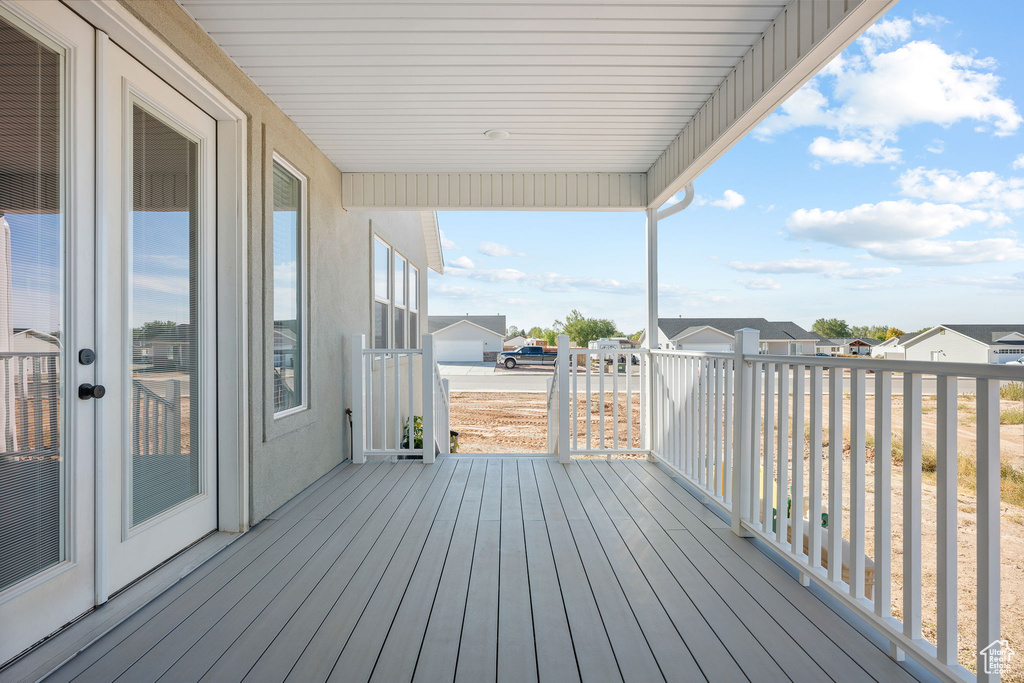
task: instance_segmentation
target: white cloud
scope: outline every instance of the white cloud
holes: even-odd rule
[[[1012,289],[1017,290],[1024,286],[1024,273],[1018,273],[1013,275],[964,276],[956,276],[933,281],[933,284],[960,284],[995,289]]]
[[[936,154],[942,154],[945,150],[944,141],[935,137],[927,146],[926,144],[925,150],[931,153]]]
[[[538,289],[547,292],[563,292],[590,291],[617,294],[639,294],[645,290],[640,283],[625,283],[612,279],[573,276],[550,272],[542,273],[530,273],[511,268],[501,269],[470,269],[454,267],[446,270],[448,274],[457,277],[464,277],[484,282],[518,284]]]
[[[1024,169],[1024,154],[1019,154],[1011,164],[1012,168],[1017,169]]]
[[[832,163],[848,162],[861,164],[897,160],[899,150],[892,146],[901,128],[921,123],[932,123],[946,127],[961,121],[973,121],[1001,136],[1014,134],[1024,121],[1011,99],[1000,96],[999,89],[1002,79],[991,72],[996,60],[943,50],[939,45],[927,40],[908,41],[914,27],[907,19],[891,19],[874,24],[858,41],[862,54],[835,61],[798,91],[755,130],[755,136],[764,140],[801,126],[821,126],[837,131],[837,139],[821,137],[812,144],[811,152]],[[938,26],[946,20],[930,15],[917,15],[913,24]]]
[[[699,205],[705,205],[723,208],[729,210],[733,210],[745,204],[746,201],[744,196],[735,191],[727,188],[723,193],[723,198],[715,201],[705,197],[698,197],[695,202]]]
[[[476,267],[472,260],[465,256],[460,256],[453,260],[450,265],[459,268],[468,269],[472,269]]]
[[[714,294],[704,291],[695,290],[676,285],[659,284],[659,298],[670,301],[677,306],[701,307],[710,304],[719,304],[730,303],[734,300],[729,296]]]
[[[993,238],[977,240],[939,240],[958,229],[975,224],[1001,225],[1008,220],[1005,214],[963,207],[957,204],[912,203],[909,199],[861,205],[844,211],[826,211],[819,209],[801,209],[791,214],[787,220],[788,233],[796,239],[815,240],[839,246],[862,248],[872,257],[898,262],[940,265],[1010,261],[1024,258],[1024,247],[1014,238]]]
[[[742,279],[734,281],[749,290],[778,290],[782,289],[782,285],[769,277],[760,277],[762,278]]]
[[[930,26],[936,29],[940,28],[944,25],[953,23],[945,17],[938,15],[933,15],[929,13],[919,14],[915,12],[912,18],[913,22],[919,25],[926,26]]]
[[[910,197],[965,204],[980,208],[1020,210],[1024,208],[1024,178],[1004,178],[993,172],[977,171],[962,176],[951,170],[927,169],[920,167],[905,171],[897,181],[901,194]],[[997,224],[1007,220],[996,219]]]
[[[895,163],[900,161],[901,149],[886,145],[884,141],[879,139],[869,140],[860,139],[840,140],[833,140],[824,136],[816,138],[810,145],[809,150],[811,154],[829,163],[851,163],[858,166],[868,163]]]
[[[760,273],[783,274],[806,273],[821,273],[832,272],[850,264],[844,261],[836,261],[813,259],[790,259],[779,261],[749,262],[732,261],[728,264],[731,268],[740,271]]]
[[[450,239],[446,237],[443,230],[439,230],[440,240],[441,245],[443,249],[447,249],[452,250],[458,249],[455,243]]]
[[[798,209],[787,218],[788,233],[795,238],[821,241],[842,246],[866,247],[878,243],[891,243],[917,239],[941,237],[959,228],[993,220],[1001,221],[1002,216],[975,209],[970,209],[954,204],[915,203],[908,200],[899,200],[860,205],[851,209],[841,211],[814,209]]]
[[[495,257],[520,256],[525,256],[525,254],[516,252],[509,246],[496,243],[495,242],[485,241],[478,246],[478,251],[485,255]]]
[[[897,267],[872,267],[868,268],[844,268],[828,273],[824,273],[826,277],[837,279],[854,279],[858,280],[869,279],[877,279],[892,276],[900,273],[901,269]]]

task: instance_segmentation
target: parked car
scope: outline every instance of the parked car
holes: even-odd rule
[[[557,360],[557,351],[549,351],[541,346],[531,345],[520,347],[512,351],[504,351],[499,354],[497,358],[497,363],[502,364],[508,369],[512,369],[519,365],[540,365],[547,364],[554,365]]]

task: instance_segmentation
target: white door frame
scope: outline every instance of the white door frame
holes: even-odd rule
[[[246,167],[247,120],[245,114],[200,73],[190,66],[165,42],[118,3],[99,0],[65,0],[66,4],[97,28],[97,91],[104,92],[105,57],[111,39],[217,121],[217,325],[217,385],[231,389],[218,391],[217,419],[218,483],[218,529],[238,533],[249,527],[248,456],[248,418],[249,402],[248,363],[247,222]],[[96,603],[105,602],[108,597],[99,578],[105,576],[106,539],[103,533],[107,523],[97,507]],[[97,154],[97,221],[104,221],[108,213],[119,208],[106,206],[104,181],[110,164],[119,162]],[[97,114],[97,150],[105,150],[103,118],[115,113],[98,109]],[[105,472],[96,471],[96,500],[106,500]]]

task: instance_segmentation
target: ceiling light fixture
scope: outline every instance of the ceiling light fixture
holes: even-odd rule
[[[488,138],[494,140],[502,140],[506,139],[510,137],[510,134],[507,130],[494,129],[485,131],[484,135]]]

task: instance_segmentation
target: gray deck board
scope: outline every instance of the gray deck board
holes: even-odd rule
[[[728,526],[655,464],[637,461],[580,461],[564,466],[545,458],[441,458],[432,466],[406,462],[340,466],[98,640],[51,675],[48,681],[379,681],[476,681],[844,680],[910,681],[909,674],[748,541],[733,535]]]

